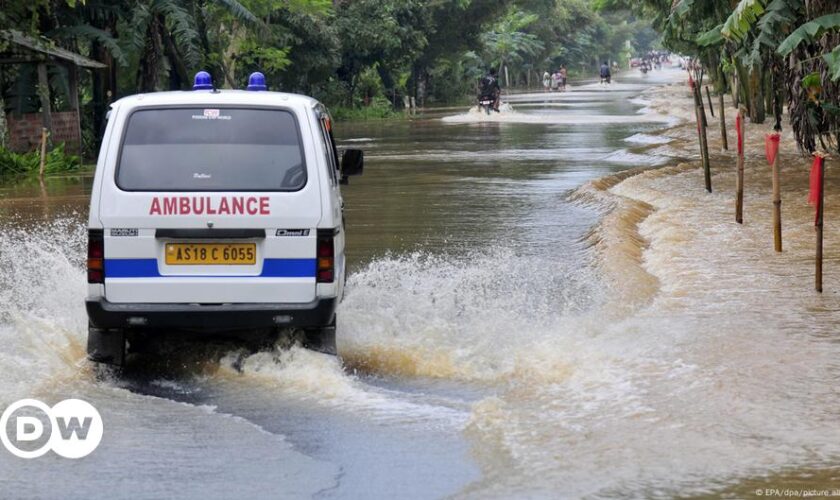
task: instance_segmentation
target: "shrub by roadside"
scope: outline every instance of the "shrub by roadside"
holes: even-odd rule
[[[40,168],[40,152],[36,151],[25,153],[16,153],[0,147],[0,177],[31,175],[37,175]],[[45,160],[45,173],[50,174],[73,171],[81,167],[80,157],[66,154],[64,150],[64,144],[60,143],[47,153]]]
[[[395,111],[390,103],[387,99],[375,97],[372,101],[370,105],[359,107],[354,107],[334,106],[330,107],[330,111],[333,117],[336,121],[349,121],[360,120],[383,119],[394,118],[402,115]]]

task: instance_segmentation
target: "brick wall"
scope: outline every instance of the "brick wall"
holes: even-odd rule
[[[40,146],[42,119],[42,113],[21,114],[17,116],[12,112],[6,115],[8,128],[8,141],[9,149],[19,152],[36,151]],[[65,142],[65,152],[72,154],[78,154],[79,147],[78,122],[76,111],[68,111],[51,113],[52,125],[52,133],[51,138],[53,143]]]

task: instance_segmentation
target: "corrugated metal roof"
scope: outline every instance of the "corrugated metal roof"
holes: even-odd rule
[[[5,39],[14,44],[32,51],[47,55],[49,57],[63,60],[71,62],[77,66],[93,69],[99,69],[106,68],[106,65],[70,51],[56,46],[53,42],[46,38],[42,37],[36,38],[25,34],[15,30],[0,30],[0,37]]]

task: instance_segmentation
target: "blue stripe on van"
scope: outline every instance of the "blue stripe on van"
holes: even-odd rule
[[[206,277],[210,278],[231,277],[253,277],[314,278],[316,274],[316,259],[264,259],[262,273],[258,276],[206,276],[182,275],[178,277]],[[106,278],[141,278],[164,277],[174,277],[171,275],[163,276],[159,273],[157,259],[106,259],[104,263]]]

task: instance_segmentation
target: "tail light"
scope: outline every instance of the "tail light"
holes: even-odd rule
[[[316,282],[321,283],[333,283],[335,274],[335,261],[334,238],[333,232],[329,230],[329,234],[319,231],[317,239],[317,259]]]
[[[87,267],[88,283],[104,283],[104,243],[103,230],[99,229],[90,229],[88,236],[88,244]]]

